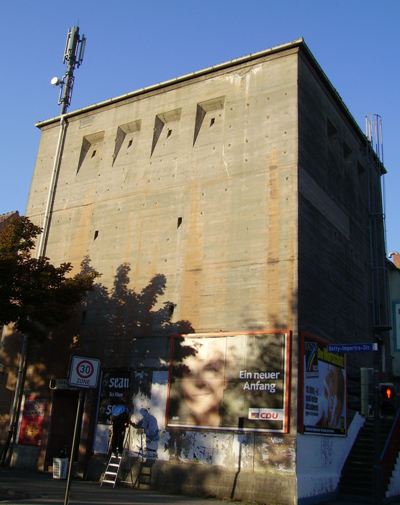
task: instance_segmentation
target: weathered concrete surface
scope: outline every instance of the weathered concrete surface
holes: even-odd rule
[[[162,273],[167,277],[166,295],[176,303],[174,318],[188,320],[197,331],[286,327],[292,328],[294,320],[292,306],[296,293],[297,123],[297,54],[284,55],[280,58],[240,66],[229,71],[154,94],[70,120],[57,188],[47,253],[55,262],[72,261],[77,268],[84,255],[89,255],[93,264],[102,274],[102,283],[111,287],[117,267],[125,262],[131,265],[131,284],[137,289],[142,289],[155,274]],[[58,129],[57,124],[43,130],[28,206],[28,214],[36,223],[41,223]],[[127,133],[115,157],[118,128],[134,122],[136,129]],[[166,122],[152,152],[156,117],[163,117]],[[200,105],[206,113],[195,141],[196,111]],[[88,138],[91,144],[82,162],[82,147]]]
[[[385,260],[380,185],[381,167],[361,132],[354,128],[344,110],[339,108],[331,93],[307,59],[301,56],[299,60],[299,238],[299,328],[323,337],[341,342],[360,342],[374,338],[374,327],[388,322],[384,315],[386,309],[384,267]],[[354,354],[348,355],[347,365],[349,376],[359,382],[359,366],[372,366],[372,354]],[[358,410],[358,389],[351,407]]]
[[[167,492],[206,496],[217,496],[223,499],[231,499],[263,504],[274,503],[278,505],[290,503],[294,503],[293,490],[295,486],[295,478],[293,474],[271,472],[250,472],[245,470],[233,472],[217,467],[211,467],[199,464],[181,463],[168,463],[156,462],[153,468],[152,475],[153,486]]]

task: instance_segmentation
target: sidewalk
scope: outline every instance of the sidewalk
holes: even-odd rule
[[[130,505],[134,504],[143,505],[161,505],[165,504],[190,505],[232,505],[233,502],[214,499],[209,499],[179,495],[171,495],[145,490],[139,490],[121,486],[113,487],[100,487],[99,483],[79,480],[72,480],[69,498],[69,505]],[[42,505],[63,505],[66,486],[66,480],[53,479],[51,474],[27,471],[16,469],[0,468],[0,500],[1,504],[25,505],[31,504]]]
[[[236,502],[179,495],[169,495],[150,490],[138,490],[123,486],[111,487],[100,487],[99,483],[91,481],[72,480],[69,498],[69,505],[193,505],[249,505],[243,502]],[[51,474],[15,469],[4,468],[0,467],[0,504],[13,505],[63,505],[66,486],[66,480],[53,479]],[[324,505],[372,505],[372,501],[366,503],[361,500],[340,498],[324,503]],[[400,500],[392,501],[390,505],[400,505]]]

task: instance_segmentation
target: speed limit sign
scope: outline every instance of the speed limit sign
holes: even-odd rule
[[[89,358],[78,356],[72,356],[71,361],[69,380],[69,385],[82,388],[96,388],[100,369],[100,360],[93,358]]]

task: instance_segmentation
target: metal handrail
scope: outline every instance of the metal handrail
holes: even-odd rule
[[[383,484],[385,490],[389,483],[391,474],[396,461],[398,455],[400,451],[400,407],[396,413],[390,432],[387,438],[383,449],[380,456],[380,465],[382,470]]]

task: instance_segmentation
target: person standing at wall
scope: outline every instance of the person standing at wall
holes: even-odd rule
[[[124,401],[122,399],[118,399],[113,402],[111,413],[112,430],[111,449],[113,454],[118,455],[116,454],[122,455],[123,449],[124,440],[126,428],[129,423],[129,413]]]
[[[139,429],[143,429],[146,439],[146,444],[145,451],[146,457],[151,458],[155,458],[157,453],[157,443],[159,439],[159,430],[157,420],[154,415],[150,414],[148,410],[144,408],[140,408],[139,412],[142,417],[137,423],[131,422],[134,427]]]

